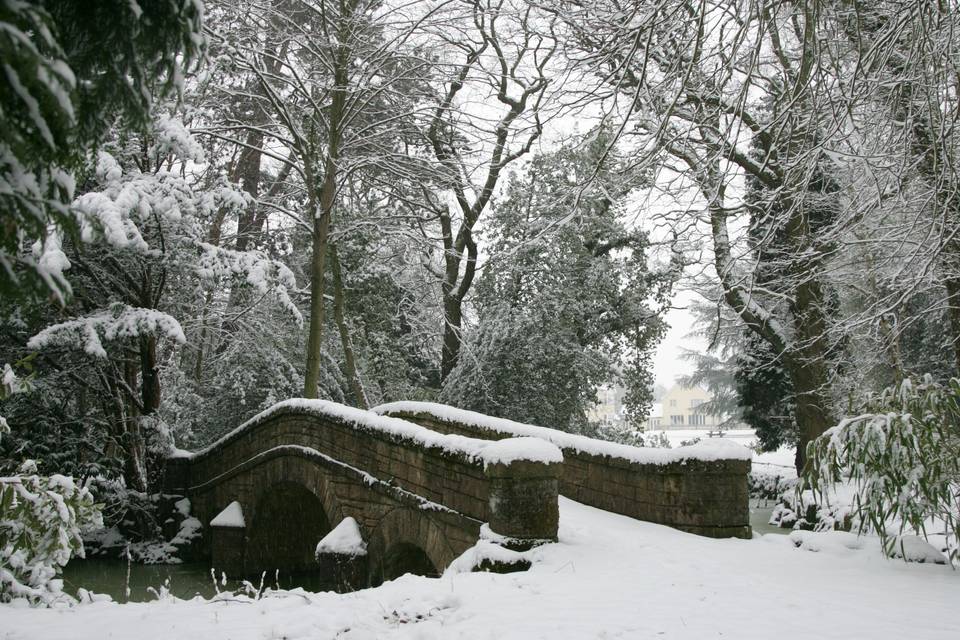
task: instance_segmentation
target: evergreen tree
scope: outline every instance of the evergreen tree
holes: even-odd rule
[[[642,425],[652,401],[651,353],[665,329],[656,303],[663,301],[671,283],[669,271],[653,271],[647,266],[647,234],[624,224],[624,198],[635,188],[645,183],[645,177],[630,171],[610,148],[611,137],[602,129],[575,143],[535,158],[525,174],[512,176],[504,199],[495,206],[490,219],[490,258],[476,287],[477,330],[467,334],[468,349],[441,392],[447,402],[486,413],[576,432],[587,428],[587,412],[596,400],[596,388],[601,384],[625,381],[631,421]]]
[[[68,205],[73,196],[76,183],[74,172],[120,114],[139,124],[147,122],[153,101],[181,88],[184,68],[199,58],[202,45],[202,5],[195,0],[171,0],[138,4],[124,0],[81,2],[3,0],[0,4],[0,56],[5,70],[0,76],[0,192],[0,295],[7,297],[48,291],[62,303],[70,290],[57,236],[73,228],[74,220]]]
[[[793,414],[793,390],[788,375],[778,364],[778,358],[769,345],[748,331],[744,331],[744,351],[738,356],[734,375],[739,404],[743,421],[754,430],[764,451],[773,451],[784,445],[795,445],[797,440],[796,424]]]

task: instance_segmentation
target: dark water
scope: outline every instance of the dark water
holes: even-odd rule
[[[769,519],[773,511],[774,501],[750,500],[750,521],[752,529],[755,533],[764,534],[776,534],[785,535],[789,534],[792,530],[788,528],[782,528],[768,524]]]
[[[167,588],[171,594],[179,598],[188,599],[198,595],[207,598],[213,597],[218,590],[235,592],[243,589],[242,581],[228,579],[224,586],[218,573],[215,586],[209,565],[205,563],[192,563],[156,565],[128,564],[124,559],[85,559],[72,560],[63,570],[64,591],[74,596],[81,587],[95,593],[108,594],[117,602],[143,602],[156,600],[163,586]],[[263,577],[263,587],[289,589],[301,587],[308,591],[321,591],[329,588],[329,582],[317,574],[276,575],[270,574]],[[260,579],[251,580],[254,589],[260,589]]]

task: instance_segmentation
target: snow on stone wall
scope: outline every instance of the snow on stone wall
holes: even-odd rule
[[[598,456],[608,456],[642,464],[668,464],[685,460],[715,461],[720,460],[751,460],[752,451],[737,443],[716,439],[704,440],[692,445],[673,449],[632,447],[628,445],[599,440],[544,427],[520,423],[435,403],[411,401],[402,401],[384,404],[370,410],[374,413],[386,416],[397,416],[407,414],[427,414],[443,420],[471,426],[493,433],[518,437],[533,437],[545,440],[563,449]]]

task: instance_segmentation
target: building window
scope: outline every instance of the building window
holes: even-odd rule
[[[677,400],[675,399],[671,399],[669,402],[669,406],[672,407],[676,407],[677,405]]]
[[[692,399],[689,404],[690,408],[694,408],[699,406],[705,402],[705,400],[701,399]]]
[[[684,425],[684,417],[681,413],[681,415],[671,415],[671,425]]]
[[[690,414],[690,425],[698,426],[702,426],[706,424],[705,418],[706,418],[705,414]]]

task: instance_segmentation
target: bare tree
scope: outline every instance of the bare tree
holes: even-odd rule
[[[551,65],[559,43],[555,31],[556,19],[536,9],[533,2],[498,0],[463,0],[434,31],[443,48],[455,52],[440,64],[443,85],[437,88],[436,106],[426,124],[425,138],[438,165],[435,181],[443,191],[436,195],[424,184],[420,194],[433,222],[439,225],[439,240],[442,244],[442,265],[435,273],[440,282],[444,315],[441,379],[446,379],[457,364],[462,342],[463,305],[476,276],[478,252],[474,231],[497,188],[505,167],[528,153],[542,133],[545,113],[551,101],[550,84]]]
[[[874,107],[873,124],[866,139],[872,146],[871,152],[884,160],[871,173],[876,183],[886,184],[886,191],[879,194],[876,202],[886,201],[907,214],[902,223],[905,229],[924,229],[925,236],[908,251],[909,262],[920,263],[915,271],[926,271],[935,264],[944,304],[932,306],[931,312],[947,311],[955,371],[960,372],[960,183],[956,133],[960,112],[957,32],[960,28],[960,14],[954,5],[938,2],[903,3],[848,1],[840,22],[857,58],[863,100]],[[888,295],[878,297],[877,306],[883,314],[892,343],[896,344],[904,323],[900,321],[906,297],[915,292],[917,285],[893,287]]]

